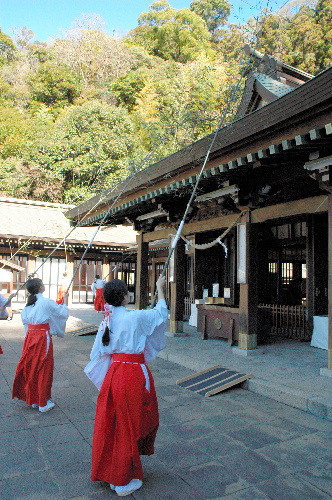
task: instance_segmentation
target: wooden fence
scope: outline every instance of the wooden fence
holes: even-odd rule
[[[188,320],[190,318],[191,312],[191,304],[195,303],[194,302],[194,299],[189,297],[185,297],[184,300],[184,320]]]
[[[310,335],[309,338],[306,329],[306,307],[301,305],[294,306],[273,304],[259,304],[259,309],[265,312],[264,316],[268,318],[268,325],[265,326],[270,329],[270,334],[274,336],[290,338],[296,340],[310,340]]]

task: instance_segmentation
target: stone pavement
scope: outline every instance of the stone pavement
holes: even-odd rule
[[[232,389],[210,398],[198,396],[177,386],[175,381],[193,372],[187,367],[159,358],[150,366],[155,380],[159,403],[161,425],[157,436],[155,455],[142,458],[145,476],[142,488],[129,497],[138,500],[194,500],[198,499],[253,500],[311,500],[332,498],[332,422],[241,388]],[[17,362],[22,351],[23,331],[19,317],[16,313],[12,322],[0,321],[0,343],[4,351],[0,358],[0,417],[1,439],[0,462],[0,497],[4,500],[90,500],[118,498],[105,483],[91,483],[90,475],[92,434],[96,400],[98,392],[84,374],[83,368],[87,364],[94,336],[75,337],[69,334],[63,339],[54,338],[55,366],[53,396],[56,406],[50,413],[42,414],[20,402],[11,400],[11,387]],[[194,341],[189,337],[168,338],[167,357],[176,352],[172,342],[179,342],[187,356],[192,350],[183,343]],[[102,315],[84,309],[75,313],[85,321],[95,315],[98,323]],[[200,352],[211,348],[210,355],[222,341],[202,341]],[[240,361],[249,363],[250,359],[237,356]],[[81,323],[72,317],[69,324]]]
[[[244,351],[237,348],[228,346],[227,341],[222,339],[214,339],[202,340],[196,329],[184,322],[184,336],[177,336],[167,333],[167,348],[159,353],[159,357],[179,364],[194,371],[200,371],[215,365],[221,365],[226,368],[248,374],[253,374],[254,378],[248,380],[242,387],[320,417],[332,421],[332,378],[320,374],[321,370],[332,373],[327,367],[328,363],[328,356],[327,351],[310,346],[310,342],[284,341],[262,346],[252,351]],[[81,308],[71,309],[71,314],[85,322],[98,325],[102,316],[93,310],[92,306],[81,306]]]

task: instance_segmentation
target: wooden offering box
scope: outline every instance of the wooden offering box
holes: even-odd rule
[[[204,303],[206,304],[197,304],[198,315],[197,322],[197,329],[201,334],[202,339],[215,338],[224,338],[228,339],[229,346],[233,344],[235,340],[238,340],[239,328],[239,310],[238,308],[221,305],[210,304]],[[222,298],[212,298],[208,297],[205,299],[213,299],[226,300]]]

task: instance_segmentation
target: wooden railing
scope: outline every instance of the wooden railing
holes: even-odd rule
[[[190,318],[191,312],[191,304],[195,303],[194,302],[194,299],[189,297],[185,297],[184,300],[184,320],[188,320]]]
[[[259,304],[259,309],[264,310],[269,313],[269,325],[266,326],[270,329],[270,335],[290,338],[296,340],[310,340],[306,331],[306,307],[301,305],[294,306],[273,304]]]

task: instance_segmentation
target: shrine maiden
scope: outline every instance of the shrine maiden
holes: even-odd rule
[[[67,272],[64,272],[62,277],[59,289],[57,294],[56,301],[57,304],[62,304],[63,302],[65,292],[66,293],[68,286],[69,288],[70,280],[68,276],[67,277]]]
[[[12,398],[17,398],[36,408],[39,407],[39,411],[44,412],[51,410],[55,406],[51,399],[51,392],[53,380],[54,363],[52,335],[64,337],[66,321],[70,315],[67,305],[58,305],[55,301],[43,297],[42,293],[46,290],[40,279],[35,278],[28,281],[26,287],[29,295],[27,303],[22,311],[21,316],[25,331],[25,336],[21,358],[17,366],[12,393]],[[68,301],[68,294],[64,293],[64,302]]]
[[[4,320],[8,318],[9,316],[9,314],[6,308],[6,306],[10,307],[10,302],[12,298],[15,294],[15,292],[14,292],[7,298],[0,294],[0,320]],[[3,354],[3,351],[0,344],[0,354]]]
[[[128,289],[123,281],[115,279],[107,283],[104,288],[104,297],[106,302],[104,318],[99,328],[90,356],[91,360],[85,371],[98,388],[101,387],[97,402],[92,451],[92,481],[104,481],[109,483],[119,496],[126,496],[141,487],[143,475],[140,455],[150,455],[154,453],[154,444],[159,424],[158,404],[152,374],[145,363],[154,360],[158,352],[165,347],[165,328],[168,312],[164,297],[165,277],[157,280],[158,302],[154,309],[127,311],[125,307],[129,301]]]
[[[106,282],[106,281],[100,279],[100,275],[96,275],[94,281],[91,286],[92,293],[95,295],[94,303],[94,307],[96,311],[104,311],[105,299],[104,301],[103,294],[103,288]]]

